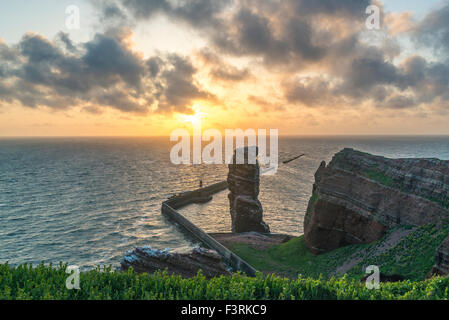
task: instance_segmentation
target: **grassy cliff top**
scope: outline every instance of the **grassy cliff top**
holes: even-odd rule
[[[432,224],[419,227],[401,226],[391,230],[379,241],[369,244],[362,244],[346,246],[325,254],[314,256],[307,249],[302,236],[283,244],[275,245],[267,249],[261,250],[250,245],[237,243],[232,245],[230,249],[257,269],[265,273],[271,273],[296,279],[298,275],[314,278],[322,277],[328,278],[345,274],[351,279],[360,280],[365,274],[366,266],[375,265],[379,267],[382,274],[398,274],[403,276],[407,279],[417,281],[425,279],[435,262],[435,251],[449,233],[449,226],[439,230]]]

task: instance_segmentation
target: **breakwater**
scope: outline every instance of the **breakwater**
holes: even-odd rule
[[[172,221],[175,222],[184,229],[187,233],[207,247],[216,251],[220,254],[226,264],[232,267],[233,269],[245,272],[249,276],[255,276],[257,270],[241,258],[203,231],[203,230],[187,219],[180,213],[177,210],[190,204],[206,202],[206,201],[211,200],[213,195],[228,188],[228,183],[224,181],[209,186],[192,191],[185,192],[175,196],[162,203],[161,213]]]

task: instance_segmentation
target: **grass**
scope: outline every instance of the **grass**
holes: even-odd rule
[[[381,172],[374,170],[368,170],[365,172],[369,178],[370,179],[388,187],[392,185],[393,180],[382,172]]]
[[[449,299],[449,278],[434,278],[430,280],[414,282],[408,281],[397,283],[386,283],[381,285],[379,290],[369,290],[359,281],[345,277],[326,280],[301,277],[290,279],[273,275],[265,276],[259,274],[254,278],[247,277],[240,274],[215,278],[208,280],[200,274],[190,279],[183,279],[179,276],[170,276],[163,272],[159,272],[153,275],[143,274],[136,274],[131,270],[122,273],[113,271],[109,267],[104,273],[97,270],[81,273],[80,282],[80,290],[68,290],[65,286],[67,275],[65,271],[66,265],[61,265],[57,267],[41,265],[34,267],[27,265],[12,267],[4,263],[0,268],[0,299],[37,300],[171,300],[289,300],[351,299],[364,300],[429,299]]]
[[[429,200],[438,204],[444,208],[447,209],[449,209],[449,198],[445,197],[446,198],[436,198],[430,197]]]
[[[316,278],[320,276],[328,277],[337,267],[345,261],[353,250],[358,250],[364,246],[359,244],[356,249],[354,246],[341,248],[326,254],[316,256],[310,253],[306,247],[303,236],[293,239],[286,243],[263,250],[257,250],[250,246],[243,244],[236,244],[231,248],[233,252],[240,256],[257,269],[266,273],[274,272],[274,273],[293,278],[302,275],[309,277]]]
[[[388,187],[396,187],[403,192],[408,193],[410,192],[403,187],[399,182],[395,181],[384,173],[376,170],[376,166],[372,166],[372,168],[363,172],[368,178],[381,184]],[[432,197],[424,197],[446,209],[449,209],[449,198],[447,197],[438,198]]]
[[[441,243],[449,234],[449,227],[447,226],[440,230],[433,225],[425,225],[418,228],[412,232],[394,247],[387,251],[379,255],[372,254],[381,243],[381,242],[370,246],[369,250],[367,250],[367,257],[350,271],[349,274],[355,276],[360,276],[365,268],[369,265],[376,265],[380,267],[382,272],[386,274],[399,274],[411,280],[421,280],[426,277],[434,264],[435,260],[435,252]]]
[[[371,244],[362,244],[346,246],[318,256],[313,255],[307,250],[303,236],[294,239],[286,243],[274,246],[264,250],[258,250],[248,245],[242,244],[236,244],[230,249],[257,269],[265,273],[272,273],[293,278],[299,275],[314,278],[322,277],[327,279],[334,275],[337,269],[352,259],[362,260],[348,271],[348,277],[357,280],[361,279],[365,274],[365,268],[370,265],[377,265],[382,273],[389,274],[400,274],[408,279],[417,281],[424,280],[434,263],[435,251],[441,243],[449,234],[449,226],[439,230],[434,225],[427,225],[415,229],[394,246],[380,254],[379,248],[383,247],[389,236],[400,228],[410,228],[410,226],[402,226],[392,230],[380,240]]]

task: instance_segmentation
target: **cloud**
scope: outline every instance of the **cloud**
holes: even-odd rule
[[[418,24],[414,31],[415,37],[418,43],[424,46],[430,46],[434,48],[437,52],[442,54],[447,57],[449,53],[449,4],[446,5],[437,10],[433,11],[424,18],[422,22]]]
[[[371,0],[347,0],[343,1],[337,0],[318,0],[314,1],[302,0],[295,1],[291,1],[295,4],[296,11],[301,13],[305,15],[314,15],[318,14],[335,15],[342,15],[346,16],[350,18],[362,18],[365,16],[363,14],[368,6],[371,4]]]
[[[119,77],[122,81],[130,86],[130,87],[139,88],[141,84],[141,80],[145,72],[141,58],[125,47],[118,39],[101,34],[97,34],[92,41],[85,44],[86,52],[81,59],[84,65],[88,68],[90,72],[98,77],[110,78],[112,82],[114,77]]]
[[[215,79],[226,81],[235,82],[247,80],[252,76],[250,71],[247,68],[241,69],[236,68],[232,66],[221,66],[215,68],[211,71],[210,75]]]
[[[123,18],[124,16],[129,15],[140,20],[147,20],[158,14],[164,14],[172,18],[190,25],[200,27],[210,27],[215,26],[221,22],[218,16],[233,1],[229,0],[217,0],[213,1],[207,0],[184,0],[180,1],[158,0],[121,0],[116,3],[111,4],[109,0],[103,4],[103,16],[107,19],[117,19],[117,17]]]
[[[285,111],[285,107],[280,103],[276,103],[268,101],[261,97],[251,95],[247,97],[248,101],[259,106],[263,112],[281,111]]]
[[[282,93],[283,103],[274,103],[264,97],[249,96],[248,101],[268,110],[275,109],[278,105],[320,107],[360,107],[368,104],[378,108],[400,109],[415,108],[424,104],[437,104],[444,108],[449,100],[449,4],[432,12],[421,21],[414,21],[409,13],[382,13],[385,18],[382,31],[368,32],[365,27],[366,7],[377,2],[369,0],[179,0],[123,0],[107,1],[97,0],[96,5],[107,28],[85,43],[74,43],[66,34],[60,33],[53,42],[36,34],[27,34],[15,47],[0,43],[0,101],[17,101],[28,107],[44,106],[56,109],[64,109],[74,106],[108,107],[130,113],[188,111],[195,100],[216,100],[215,96],[203,88],[196,80],[199,71],[206,71],[212,80],[226,88],[237,82],[252,81],[261,83],[257,72],[274,75],[276,91]],[[183,54],[159,53],[146,59],[132,49],[129,39],[132,28],[138,23],[144,23],[158,15],[164,15],[182,28],[191,28],[206,41],[206,48],[195,56],[195,64]],[[404,50],[402,37],[411,36],[417,46],[433,49],[433,55],[409,54],[412,43]],[[203,63],[204,70],[197,70],[198,61]],[[233,62],[239,59],[244,62],[240,64]]]
[[[215,97],[211,94],[198,88],[195,84],[193,76],[195,74],[196,70],[188,60],[175,54],[168,56],[168,61],[172,66],[173,68],[162,71],[161,80],[163,84],[161,87],[162,96],[160,106],[161,109],[174,108],[181,110],[191,103],[192,100],[197,99],[204,99],[213,100]]]
[[[403,109],[416,107],[416,103],[413,97],[402,95],[396,95],[389,98],[380,105],[378,106],[382,108],[397,109]]]
[[[403,12],[399,13],[394,12],[386,14],[385,19],[385,23],[386,23],[390,33],[394,36],[396,36],[402,33],[406,33],[411,31],[415,28],[415,23],[410,12]]]
[[[204,66],[210,68],[209,75],[215,80],[229,82],[238,82],[248,80],[253,77],[253,76],[249,68],[238,68],[224,61],[225,60],[216,53],[212,51],[207,49],[203,49],[195,55],[201,61],[202,61]]]
[[[332,90],[329,81],[318,77],[311,78],[307,77],[305,78],[299,78],[294,81],[290,81],[284,85],[284,95],[288,102],[292,103],[296,103],[298,102],[310,107],[313,106],[324,105],[329,104],[332,98],[330,94]]]
[[[196,70],[187,58],[174,54],[163,54],[147,59],[136,53],[128,46],[127,38],[128,30],[118,29],[96,34],[92,40],[82,44],[73,44],[66,34],[59,34],[54,42],[33,33],[26,34],[18,44],[10,47],[2,43],[0,45],[0,55],[5,63],[0,68],[0,101],[9,102],[16,101],[24,106],[33,108],[46,107],[57,109],[65,109],[76,106],[94,104],[98,105],[86,110],[96,110],[100,107],[110,107],[125,112],[144,114],[151,112],[189,111],[194,99],[212,99],[213,95],[201,89],[194,79]]]
[[[342,38],[341,34],[349,34],[363,25],[366,7],[370,4],[371,0],[317,0],[313,1],[303,0],[286,0],[282,1],[262,0],[243,0],[239,1],[223,0],[219,1],[197,0],[170,1],[166,0],[117,0],[116,7],[121,9],[124,15],[130,15],[130,19],[147,20],[159,14],[163,14],[176,21],[184,23],[206,35],[217,50],[239,56],[255,56],[262,57],[266,65],[282,65],[304,61],[318,61],[326,56],[332,46]],[[327,19],[327,25],[322,28],[315,22],[321,19]],[[110,20],[114,20],[118,14],[114,13],[109,15]]]

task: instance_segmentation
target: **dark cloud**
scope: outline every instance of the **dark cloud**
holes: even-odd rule
[[[161,81],[163,81],[161,88],[163,99],[161,99],[160,107],[165,109],[168,108],[175,108],[182,109],[194,99],[214,99],[213,95],[198,88],[195,84],[194,76],[196,70],[188,59],[175,55],[170,55],[168,58],[169,63],[174,67],[162,71]]]
[[[232,66],[221,66],[215,68],[211,70],[210,74],[214,79],[226,81],[235,82],[247,80],[252,76],[250,71],[246,68],[242,69],[239,69]]]
[[[403,80],[400,71],[393,63],[389,61],[383,51],[375,47],[368,48],[359,48],[357,53],[349,59],[349,63],[345,70],[341,74],[342,83],[335,88],[335,93],[360,99],[364,97],[368,97],[377,90],[382,86],[400,86]]]
[[[171,12],[171,5],[168,1],[164,0],[121,0],[123,6],[131,11],[131,12],[135,17],[144,19],[151,18],[154,14],[164,12]]]
[[[273,36],[269,22],[266,17],[256,14],[247,8],[243,8],[234,16],[233,23],[238,28],[237,39],[237,49],[242,49],[242,53],[258,54],[277,46],[276,40]]]
[[[299,102],[308,106],[319,106],[329,104],[331,98],[330,94],[331,92],[331,88],[330,84],[327,80],[317,77],[315,78],[310,78],[298,79],[294,81],[287,82],[284,86],[284,94],[287,101],[291,103],[295,103]]]
[[[413,97],[402,95],[396,95],[391,97],[378,106],[382,108],[397,109],[403,109],[416,107],[417,105]]]
[[[414,35],[419,44],[426,46],[430,46],[434,48],[437,52],[441,53],[447,57],[449,54],[449,5],[447,4],[444,6],[428,14],[422,22],[418,24],[414,31]]]
[[[67,33],[61,32],[57,35],[56,41],[60,41],[68,52],[70,52],[75,53],[77,50],[76,46],[72,41]]]
[[[97,34],[92,41],[85,44],[86,53],[81,59],[91,72],[103,77],[108,78],[117,76],[132,87],[139,88],[140,86],[140,82],[145,71],[142,64],[142,60],[135,54],[129,50],[121,43],[117,39],[100,34]]]
[[[423,102],[429,102],[447,98],[447,62],[430,63],[422,57],[411,57],[400,65],[392,61],[401,54],[400,44],[393,38],[385,39],[383,46],[374,46],[362,41],[362,34],[365,30],[366,8],[375,2],[371,0],[283,0],[246,0],[224,1],[192,0],[173,1],[165,0],[117,0],[117,4],[126,13],[138,19],[147,19],[157,14],[163,14],[177,21],[181,21],[198,30],[209,39],[212,51],[233,56],[259,58],[268,69],[277,68],[290,75],[282,85],[286,100],[291,103],[300,103],[311,106],[325,105],[346,102],[356,105],[371,99],[378,106],[385,102],[385,107],[397,108],[417,105]],[[427,16],[415,31],[415,36],[421,44],[430,45],[440,51],[449,49],[449,5],[433,12]],[[249,70],[239,69],[226,65],[220,57],[212,57],[210,75],[216,80],[239,81],[247,78]],[[327,77],[296,77],[295,74],[312,65],[322,68]],[[153,74],[159,71],[158,63],[151,61],[150,66]]]
[[[315,21],[321,16],[338,17],[345,19],[352,29],[366,19],[365,10],[372,0],[316,0],[312,1],[304,0],[286,0],[282,1],[264,0],[223,0],[219,1],[201,0],[184,0],[180,1],[158,0],[117,0],[117,7],[122,8],[124,14],[128,14],[137,19],[148,19],[157,14],[163,14],[177,21],[181,21],[202,32],[209,38],[217,50],[239,56],[258,56],[263,58],[266,65],[278,65],[311,61],[318,61],[326,56],[332,46],[337,46],[340,38],[339,29],[327,28],[317,30]],[[118,15],[114,13],[109,16],[112,20]]]
[[[209,74],[214,80],[230,82],[235,82],[244,81],[249,79],[253,77],[253,76],[249,68],[238,68],[232,65],[227,63],[223,58],[216,53],[208,49],[204,49],[197,53],[198,58],[204,63],[204,65],[210,68]]]
[[[59,34],[54,42],[34,34],[26,34],[15,49],[0,43],[0,54],[6,63],[0,67],[0,101],[9,102],[18,101],[24,106],[34,108],[42,106],[58,109],[65,109],[82,104],[87,105],[96,104],[101,107],[110,107],[121,111],[144,114],[155,107],[156,112],[179,111],[189,110],[194,99],[213,98],[213,96],[200,88],[194,79],[195,69],[188,59],[177,55],[159,55],[145,60],[128,48],[126,40],[126,30],[109,30],[102,34],[98,34],[89,42],[75,46],[65,34]],[[17,55],[11,55],[14,50]]]
[[[350,105],[355,106],[371,101],[377,107],[396,109],[412,108],[425,103],[438,103],[446,107],[449,96],[449,5],[442,6],[438,11],[431,12],[412,32],[416,44],[434,49],[436,54],[432,59],[417,54],[402,60],[400,42],[388,34],[382,44],[366,40],[365,9],[374,1],[368,0],[176,0],[118,0],[112,1],[96,0],[103,22],[119,22],[108,24],[107,31],[97,34],[89,43],[74,44],[67,35],[60,33],[54,42],[32,34],[26,34],[17,46],[8,46],[0,42],[0,101],[18,101],[29,107],[46,106],[54,108],[65,108],[75,105],[89,105],[93,103],[129,112],[144,113],[153,108],[161,112],[186,111],[195,99],[216,99],[195,81],[197,70],[188,58],[172,54],[158,54],[145,60],[130,49],[128,43],[129,27],[138,21],[148,20],[157,15],[164,15],[184,27],[193,28],[208,41],[206,50],[199,53],[212,79],[229,83],[247,80],[253,76],[249,67],[234,67],[227,58],[244,58],[284,79],[281,83],[285,101],[292,105],[299,104],[310,106]],[[267,108],[278,105],[249,97],[249,101]]]
[[[123,18],[124,15],[129,14],[138,19],[146,20],[158,14],[165,14],[177,20],[188,23],[193,26],[202,27],[209,27],[220,24],[220,20],[217,16],[233,1],[229,0],[182,0],[178,1],[160,0],[120,0],[118,5],[109,3],[104,5],[103,14],[105,18],[110,18],[115,19],[118,17]],[[105,8],[110,8],[109,11]]]
[[[298,12],[304,15],[314,15],[318,14],[335,15],[343,15],[347,16],[351,18],[358,18],[361,20],[366,18],[365,13],[366,8],[371,4],[372,0],[343,0],[345,1],[337,0],[317,0],[313,1],[305,0],[295,0],[297,1],[292,1]]]
[[[152,77],[156,77],[159,73],[164,64],[163,60],[161,58],[157,57],[152,57],[147,60],[147,64],[150,74]]]
[[[2,64],[7,62],[16,61],[17,55],[17,53],[15,49],[13,48],[11,48],[1,41],[1,38],[0,41],[0,59],[2,62]]]

